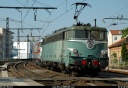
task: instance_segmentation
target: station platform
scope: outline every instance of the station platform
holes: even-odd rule
[[[0,77],[0,86],[45,86],[43,85],[38,83],[30,79],[26,78],[21,78],[7,77]]]
[[[43,85],[38,83],[28,78],[22,78],[8,77],[7,65],[9,65],[7,63],[1,66],[0,67],[1,72],[2,76],[1,78],[0,76],[0,86],[45,86]]]
[[[1,70],[2,77],[8,77],[7,66],[7,64],[3,64],[5,65],[0,66],[0,70]]]

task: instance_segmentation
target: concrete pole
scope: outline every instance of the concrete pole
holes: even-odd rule
[[[2,50],[3,54],[3,61],[4,59],[4,52]]]
[[[3,55],[1,56],[3,56],[1,60],[2,62],[4,59],[4,53],[5,52],[1,51],[0,52],[2,52]]]

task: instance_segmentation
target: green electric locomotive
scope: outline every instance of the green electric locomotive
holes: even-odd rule
[[[43,38],[42,49],[41,61],[43,66],[47,67],[48,69],[55,70],[59,70],[66,73],[69,73],[74,76],[78,76],[80,74],[86,74],[86,73],[92,76],[96,76],[101,69],[105,69],[108,65],[107,46],[107,29],[99,27],[91,27],[91,25],[89,24],[82,25],[84,24],[78,25],[79,24],[70,27],[61,29],[56,31],[50,35]]]
[[[90,23],[86,24],[82,24],[79,22],[78,21],[78,17],[82,10],[85,6],[91,6],[87,3],[75,3],[76,7],[76,12],[74,16],[74,18],[77,22],[77,24],[70,27],[64,28],[57,30],[51,34],[47,36],[43,37],[41,59],[41,65],[49,69],[54,70],[60,71],[65,73],[69,73],[72,76],[84,75],[87,74],[92,76],[96,76],[99,72],[100,70],[105,69],[108,65],[108,58],[109,60],[107,53],[107,28],[97,27],[95,23],[95,26],[91,26]],[[78,10],[77,6],[79,5],[83,6],[78,12]]]

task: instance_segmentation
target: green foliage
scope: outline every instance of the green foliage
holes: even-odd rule
[[[117,54],[115,53],[114,53],[110,56],[112,56],[111,63],[117,63],[118,62],[117,58]]]
[[[126,46],[126,45],[125,41],[122,45],[121,55],[122,57],[122,59],[124,62],[125,58]]]
[[[111,60],[110,58],[111,62],[110,62],[112,66],[112,68],[116,65],[118,61],[117,59],[117,55],[118,54],[115,53],[111,54]]]
[[[118,54],[114,53],[111,55],[115,58],[118,56],[116,55]]]
[[[126,49],[126,45],[128,42],[128,27],[122,30],[122,38],[126,37],[126,42],[122,44],[122,48],[121,52],[122,60],[124,61],[128,61],[128,50]]]
[[[124,61],[119,64],[119,68],[128,70],[128,62]]]
[[[123,62],[124,61],[128,60],[128,52],[126,48],[126,44],[125,41],[122,45],[121,55],[122,57]]]
[[[127,50],[126,55],[125,61],[128,61],[128,52]]]
[[[128,35],[126,38],[126,42],[128,42]]]
[[[117,58],[114,58],[113,62],[116,63],[118,62]]]
[[[122,38],[126,37],[128,34],[128,27],[122,30]]]

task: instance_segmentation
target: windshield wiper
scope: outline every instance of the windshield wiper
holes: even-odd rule
[[[91,38],[92,36],[94,39],[98,39],[95,37],[91,34]]]

